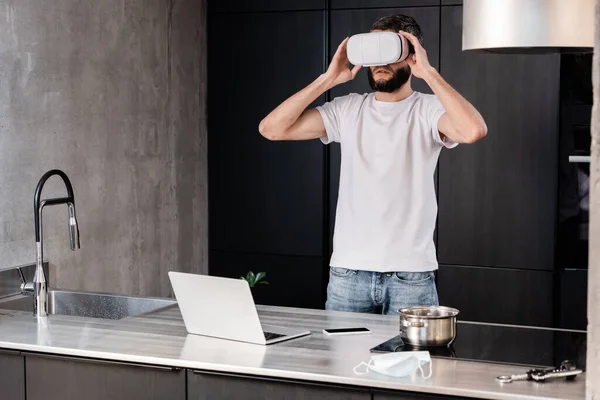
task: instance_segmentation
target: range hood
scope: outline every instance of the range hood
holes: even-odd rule
[[[596,0],[463,0],[463,50],[483,50],[506,53],[540,53],[563,52],[592,52],[594,44],[595,20],[594,22]]]

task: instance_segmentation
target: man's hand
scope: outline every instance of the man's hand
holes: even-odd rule
[[[417,38],[413,35],[407,32],[403,31],[398,32],[407,39],[412,45],[414,49],[414,54],[408,56],[406,60],[409,65],[411,69],[411,73],[418,78],[424,79],[431,71],[433,69],[429,62],[426,51],[422,46]]]
[[[325,75],[331,80],[333,87],[351,80],[355,78],[361,67],[362,66],[355,66],[350,70],[350,63],[347,56],[347,43],[350,38],[346,38],[338,47],[333,57],[329,67]]]
[[[487,133],[487,127],[482,117],[472,104],[470,103],[444,80],[434,67],[430,65],[426,52],[416,37],[408,32],[400,31],[399,33],[405,37],[414,46],[414,54],[409,56],[406,60],[411,69],[411,73],[415,76],[422,79],[427,83],[443,106],[446,111],[440,118],[437,127],[442,141],[448,136],[452,141],[459,143],[473,143],[484,137]]]

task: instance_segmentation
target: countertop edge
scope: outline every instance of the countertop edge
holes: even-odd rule
[[[358,387],[383,390],[413,392],[498,400],[562,400],[562,398],[531,396],[504,393],[500,391],[486,391],[440,387],[436,387],[385,381],[375,381],[358,377],[352,378],[332,375],[316,374],[275,369],[239,366],[163,358],[97,351],[72,349],[68,348],[23,344],[0,341],[0,349],[51,355],[79,357],[91,359],[102,360],[179,368],[202,371],[239,375],[274,378],[299,382],[310,382]],[[469,361],[457,361],[463,363],[472,363]]]

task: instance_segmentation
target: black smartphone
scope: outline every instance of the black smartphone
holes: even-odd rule
[[[328,328],[323,330],[323,333],[327,335],[341,335],[362,334],[367,334],[372,332],[367,328],[363,327],[359,327],[357,328]]]
[[[398,335],[383,343],[375,347],[370,349],[371,352],[391,352],[402,351],[405,344],[401,337]]]

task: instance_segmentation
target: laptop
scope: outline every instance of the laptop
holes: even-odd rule
[[[188,333],[257,344],[267,345],[311,334],[309,330],[300,330],[282,327],[261,325],[249,285],[245,280],[169,271],[168,275]]]

